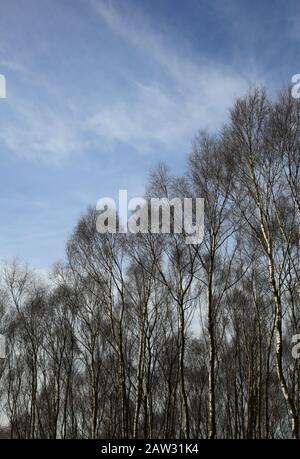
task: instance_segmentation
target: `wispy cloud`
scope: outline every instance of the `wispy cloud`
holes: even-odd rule
[[[11,151],[19,157],[58,163],[73,154],[89,151],[92,144],[100,154],[110,148],[115,149],[120,143],[124,143],[137,152],[145,152],[160,148],[188,148],[189,143],[199,128],[217,129],[221,125],[234,98],[244,92],[249,84],[248,75],[243,75],[239,70],[206,58],[194,50],[191,45],[183,39],[174,43],[174,31],[162,33],[158,24],[152,24],[149,18],[134,8],[131,3],[97,0],[91,0],[92,9],[96,12],[101,22],[107,25],[109,32],[108,42],[113,37],[120,37],[119,48],[125,52],[136,53],[136,65],[153,65],[155,71],[151,74],[146,72],[143,76],[128,62],[128,68],[123,69],[124,86],[120,81],[112,87],[109,97],[101,92],[101,85],[86,89],[84,83],[77,89],[85,99],[84,103],[74,95],[73,100],[66,98],[65,104],[60,104],[64,97],[64,81],[60,87],[47,79],[47,74],[42,75],[28,67],[33,59],[27,59],[27,68],[12,59],[1,59],[2,66],[17,74],[19,79],[25,80],[25,90],[29,79],[34,88],[21,97],[10,97],[6,103],[11,115],[1,120],[0,140]]]
[[[172,46],[169,39],[150,25],[146,18],[138,12],[122,8],[119,3],[110,1],[92,0],[93,5],[102,21],[106,23],[112,31],[130,46],[137,48],[161,69],[162,82],[155,80],[145,83],[135,82],[135,91],[129,99],[126,95],[120,100],[116,100],[100,109],[95,115],[88,120],[87,127],[93,129],[94,133],[107,140],[115,140],[125,142],[137,150],[147,150],[153,148],[153,143],[171,147],[186,144],[187,139],[191,139],[199,128],[218,128],[224,120],[228,108],[236,96],[241,94],[247,89],[249,82],[247,75],[242,75],[234,69],[214,62],[192,53],[184,55],[183,51]]]
[[[3,116],[1,122],[0,141],[11,151],[18,157],[23,158],[54,163],[59,163],[71,154],[84,150],[86,141],[81,133],[81,126],[84,122],[76,116],[68,106],[63,111],[59,108],[55,109],[52,104],[47,103],[48,99],[39,101],[37,94],[33,100],[29,100],[16,94],[10,94],[6,101],[6,116]]]
[[[19,62],[13,60],[5,59],[0,59],[0,66],[13,71],[19,73],[19,72],[23,74],[26,73],[26,68]]]

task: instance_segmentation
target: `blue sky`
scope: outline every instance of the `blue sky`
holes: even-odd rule
[[[161,160],[167,162],[176,173],[182,171],[193,138],[199,129],[217,131],[226,119],[233,100],[246,92],[249,85],[264,84],[271,94],[290,82],[292,74],[300,73],[300,6],[297,1],[219,0],[2,0],[0,4],[0,73],[7,78],[7,99],[0,99],[0,260],[19,256],[36,268],[45,269],[64,256],[64,245],[81,213],[103,196],[116,196],[119,189],[126,188],[132,196],[142,195],[149,169]]]

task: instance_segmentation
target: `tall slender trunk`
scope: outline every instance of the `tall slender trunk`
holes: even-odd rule
[[[139,345],[138,369],[137,378],[137,388],[135,408],[134,415],[133,438],[137,438],[138,434],[139,417],[142,399],[142,393],[144,373],[145,357],[145,329],[144,331],[145,315],[146,311],[143,311],[142,326],[140,330]]]
[[[276,368],[281,390],[286,402],[291,423],[292,435],[294,439],[299,439],[299,423],[297,411],[294,401],[291,396],[288,387],[284,373],[282,360],[283,360],[282,352],[283,348],[282,335],[282,309],[281,298],[277,288],[275,279],[272,252],[269,255],[269,273],[275,304],[275,342],[276,364]]]
[[[209,345],[209,365],[208,398],[208,438],[213,440],[216,436],[216,427],[215,404],[215,339],[215,332],[214,315],[213,306],[212,283],[212,270],[210,270],[209,275],[209,279],[207,293],[208,317],[208,323]]]
[[[185,325],[184,308],[182,302],[179,305],[179,374],[180,380],[181,400],[183,407],[183,425],[182,427],[184,438],[189,440],[190,436],[189,415],[188,402],[185,385],[185,372],[184,368],[185,348]]]

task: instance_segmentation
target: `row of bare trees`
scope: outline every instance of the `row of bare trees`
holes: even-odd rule
[[[1,280],[1,332],[6,336],[7,358],[1,362],[0,375],[1,424],[4,435],[19,438],[299,438],[300,362],[291,356],[292,336],[300,332],[299,282],[300,166],[300,106],[286,90],[274,102],[269,100],[264,91],[255,90],[235,103],[228,123],[218,136],[201,133],[196,139],[183,176],[175,178],[162,163],[150,175],[146,197],[202,197],[205,201],[205,232],[201,245],[186,244],[184,234],[99,234],[96,229],[97,211],[90,208],[80,220],[67,244],[66,260],[56,265],[48,282],[43,281],[17,260],[4,267]]]

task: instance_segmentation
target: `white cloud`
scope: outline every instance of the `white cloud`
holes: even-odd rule
[[[70,154],[78,151],[83,147],[83,143],[79,133],[80,131],[80,123],[75,118],[73,119],[70,113],[64,114],[57,112],[43,104],[38,103],[34,104],[24,100],[20,101],[15,99],[9,103],[13,116],[7,121],[3,120],[0,135],[0,140],[12,151],[19,157],[42,160],[49,162],[57,163]]]
[[[197,55],[188,55],[177,49],[169,43],[168,38],[151,28],[145,17],[136,12],[120,9],[119,3],[108,1],[96,0],[92,2],[99,16],[111,29],[114,33],[122,38],[126,43],[139,49],[160,68],[164,83],[155,81],[145,84],[136,84],[135,94],[121,99],[101,108],[95,115],[88,120],[86,126],[107,142],[115,140],[125,142],[138,150],[147,150],[153,147],[153,143],[168,146],[181,146],[191,139],[200,128],[217,129],[226,118],[227,111],[235,97],[239,96],[247,90],[249,83],[248,78],[231,68],[203,58]]]
[[[0,66],[13,71],[19,73],[25,74],[27,71],[27,69],[19,62],[13,60],[5,59],[0,59]]]
[[[53,87],[46,77],[31,74],[29,69],[25,72],[22,65],[14,61],[2,61],[3,65],[21,75],[30,74],[36,85],[42,87],[42,100],[35,96],[35,100],[30,103],[28,94],[23,95],[28,99],[17,100],[10,97],[7,101],[13,116],[1,122],[0,140],[12,151],[20,157],[58,162],[72,154],[86,151],[91,143],[101,152],[109,147],[115,148],[115,142],[124,142],[137,151],[147,152],[156,147],[187,148],[191,140],[200,128],[217,129],[226,118],[228,109],[236,96],[240,95],[247,89],[249,82],[246,75],[242,75],[233,68],[210,61],[195,53],[190,49],[190,45],[183,40],[180,48],[171,41],[174,37],[163,34],[158,30],[159,25],[151,25],[145,16],[133,10],[126,4],[100,0],[91,0],[99,18],[107,24],[113,34],[119,36],[127,47],[138,49],[140,62],[151,62],[156,67],[155,78],[149,75],[147,81],[135,81],[136,75],[135,68],[132,68],[126,77],[132,82],[131,90],[127,92],[120,86],[115,87],[115,95],[102,98],[101,87],[94,89],[95,95],[94,99],[87,95],[92,100],[84,102],[86,109],[80,110],[77,100],[66,100],[64,107],[56,110],[55,101],[64,99],[64,88]]]

